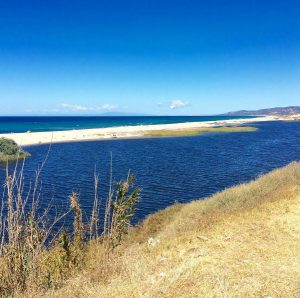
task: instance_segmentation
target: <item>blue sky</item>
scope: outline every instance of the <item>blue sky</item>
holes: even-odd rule
[[[0,0],[0,115],[92,115],[115,111],[165,115],[186,114],[214,114],[233,110],[295,105],[300,104],[300,1],[285,1],[201,1],[177,0],[167,1],[113,1],[64,1]]]

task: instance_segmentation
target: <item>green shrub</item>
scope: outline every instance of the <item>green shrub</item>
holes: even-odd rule
[[[19,147],[17,143],[13,140],[5,138],[0,138],[0,162],[14,161],[15,160],[24,158],[30,156],[29,153],[25,152],[21,147]]]
[[[20,150],[20,149],[16,142],[10,139],[2,138],[0,138],[0,152],[7,155],[16,155]]]

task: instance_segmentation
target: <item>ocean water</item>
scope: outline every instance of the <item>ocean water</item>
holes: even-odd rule
[[[254,117],[228,116],[138,116],[118,117],[102,116],[96,117],[0,117],[0,133],[8,133],[15,132],[13,133],[32,131],[32,132],[49,131],[55,131],[79,129],[100,128],[109,127],[137,125],[164,124],[167,124],[187,122],[196,122],[220,120],[248,118],[252,118]]]
[[[87,219],[90,213],[94,195],[93,177],[95,168],[99,175],[99,191],[103,204],[107,195],[109,184],[110,155],[113,155],[113,173],[114,181],[125,178],[129,169],[136,177],[136,185],[141,188],[141,197],[134,221],[139,222],[149,214],[162,209],[176,202],[188,202],[192,200],[206,197],[233,185],[249,181],[271,170],[285,165],[300,158],[300,122],[264,122],[252,124],[259,129],[255,132],[245,133],[213,133],[190,137],[156,138],[121,140],[113,140],[71,143],[53,144],[41,175],[41,207],[45,207],[50,203],[60,211],[66,210],[69,206],[68,197],[73,190],[80,193],[80,201]],[[33,178],[34,172],[44,159],[49,148],[48,144],[25,148],[31,153],[32,157],[27,160],[25,166],[25,192]],[[5,178],[5,168],[2,164],[0,168],[0,181],[2,186]],[[69,219],[65,218],[65,224],[70,225]]]

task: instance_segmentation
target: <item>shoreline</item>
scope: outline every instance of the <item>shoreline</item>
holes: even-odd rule
[[[65,143],[69,142],[92,141],[104,140],[144,138],[150,137],[145,133],[152,131],[159,131],[163,130],[178,131],[192,129],[210,128],[224,126],[231,126],[240,125],[258,122],[275,121],[287,121],[286,117],[268,116],[262,116],[264,117],[234,119],[197,122],[190,122],[170,124],[141,125],[137,126],[123,126],[103,128],[98,128],[60,131],[34,132],[0,134],[0,137],[8,138],[13,140],[20,146],[29,146],[53,143]]]

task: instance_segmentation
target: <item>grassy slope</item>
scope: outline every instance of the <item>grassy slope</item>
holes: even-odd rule
[[[254,127],[240,127],[232,126],[230,127],[211,127],[207,128],[191,129],[171,130],[146,131],[144,132],[144,136],[158,137],[179,136],[192,136],[199,135],[205,133],[212,133],[221,132],[223,133],[228,132],[226,133],[233,132],[250,132],[255,131],[258,129]]]
[[[99,271],[100,247],[92,244],[90,252],[90,265],[85,268],[81,275],[67,282],[66,286],[60,290],[48,294],[53,297],[202,297],[299,297],[299,193],[299,164],[293,163],[286,167],[275,171],[248,184],[241,185],[221,192],[204,201],[197,201],[187,204],[173,206],[148,217],[141,227],[133,229],[125,243],[107,264],[105,273]],[[155,245],[149,245],[148,240],[152,236],[155,240]]]

